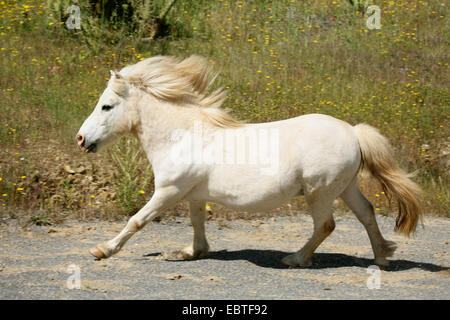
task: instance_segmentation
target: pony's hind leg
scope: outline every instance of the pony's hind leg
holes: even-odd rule
[[[375,257],[375,264],[383,268],[388,267],[389,263],[386,258],[392,256],[396,248],[395,242],[385,240],[382,235],[377,224],[374,212],[374,209],[372,205],[360,191],[355,181],[354,180],[341,195],[341,197],[344,201],[355,214],[358,219],[364,226],[367,231]]]
[[[190,217],[191,221],[194,231],[194,236],[193,243],[181,251],[181,258],[187,260],[203,257],[209,250],[209,246],[206,238],[205,229],[205,225],[206,215],[205,206],[206,202],[202,201],[190,201]]]
[[[311,202],[307,199],[310,207],[314,225],[314,229],[313,234],[309,241],[305,244],[303,248],[294,254],[289,255],[282,259],[282,263],[291,267],[307,267],[312,265],[311,259],[314,252],[321,243],[331,234],[335,227],[335,224],[332,213],[332,201],[322,199],[318,199]]]

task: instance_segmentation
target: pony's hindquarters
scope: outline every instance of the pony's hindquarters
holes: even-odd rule
[[[408,236],[415,232],[418,222],[422,214],[422,190],[417,184],[413,182],[403,170],[399,168],[392,156],[392,152],[386,138],[379,133],[377,129],[366,124],[359,124],[354,127],[358,138],[362,157],[361,162],[361,168],[366,169],[380,182],[386,195],[389,200],[393,198],[398,201],[398,215],[396,221],[395,230]]]

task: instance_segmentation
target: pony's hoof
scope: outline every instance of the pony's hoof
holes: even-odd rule
[[[89,250],[90,254],[94,256],[96,259],[100,259],[99,260],[108,258],[108,256],[97,246],[95,247],[94,247]]]
[[[209,251],[208,248],[201,250],[198,249],[196,250],[193,249],[192,246],[188,246],[181,251],[181,255],[184,260],[190,260],[203,258],[208,252]]]
[[[292,268],[298,268],[296,267],[305,268],[309,267],[313,264],[312,263],[311,259],[305,260],[307,259],[303,259],[297,254],[292,254],[285,257],[281,260],[281,263],[286,266]]]
[[[374,264],[380,268],[380,270],[384,270],[384,271],[388,269],[389,267],[389,261],[387,259],[381,258],[377,258],[379,259],[375,259]]]
[[[207,248],[203,250],[196,249],[198,250],[194,250],[192,246],[189,246],[185,248],[184,249],[175,251],[170,254],[170,257],[175,258],[181,260],[192,260],[201,258],[205,256],[208,252],[209,247],[205,247]]]
[[[387,271],[389,267],[389,266],[382,265],[378,265],[378,268],[379,266],[380,270],[385,271]]]

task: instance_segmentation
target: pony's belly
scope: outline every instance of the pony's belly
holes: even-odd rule
[[[219,188],[210,188],[206,189],[206,186],[202,186],[193,190],[186,200],[202,200],[217,203],[238,211],[259,212],[269,211],[281,206],[294,197],[302,194],[300,186],[293,185],[286,191],[281,191],[277,188],[265,188],[259,184],[259,188],[246,188],[242,191]]]
[[[265,199],[258,200],[256,199],[247,199],[243,198],[235,199],[223,199],[225,198],[210,199],[209,201],[220,204],[228,208],[233,209],[238,211],[255,212],[264,212],[272,210],[277,208],[281,206],[291,198],[285,197],[287,198]]]

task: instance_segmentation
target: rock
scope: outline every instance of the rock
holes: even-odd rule
[[[181,274],[177,274],[173,275],[170,275],[166,277],[167,280],[171,280],[180,279],[183,277]]]
[[[256,228],[257,227],[258,227],[263,224],[264,224],[264,222],[259,220],[252,222],[252,226]]]
[[[70,168],[70,166],[66,165],[63,166],[64,171],[65,171],[70,174],[75,174],[75,171]]]
[[[87,170],[85,167],[82,166],[80,167],[75,171],[80,174],[85,174]]]

